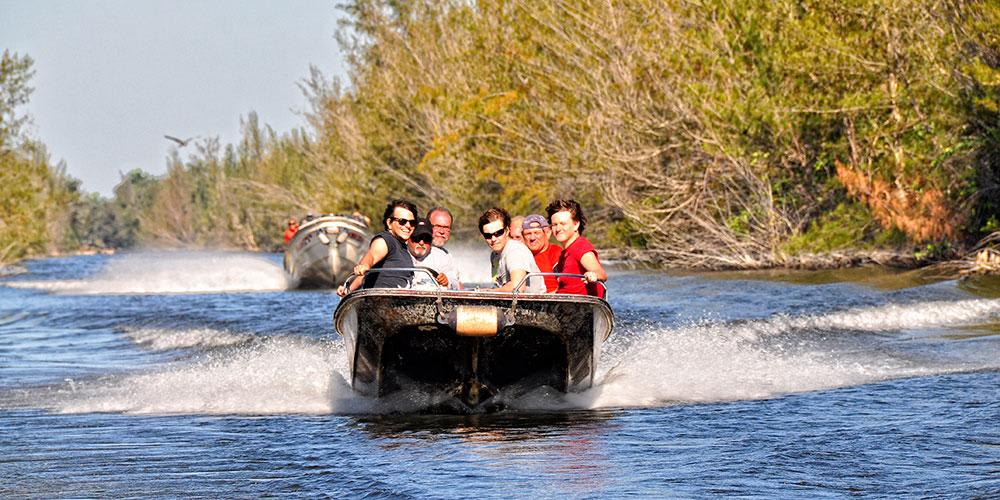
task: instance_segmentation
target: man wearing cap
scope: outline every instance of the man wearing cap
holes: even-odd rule
[[[434,282],[435,279],[440,286],[458,290],[458,282],[452,255],[432,244],[434,237],[431,225],[424,221],[419,221],[410,238],[407,242],[407,248],[412,258],[414,267],[427,267],[438,274],[432,281],[431,275],[421,272],[414,272],[411,288],[438,289]]]
[[[550,244],[551,230],[549,222],[542,215],[532,214],[524,218],[522,225],[522,234],[524,242],[531,252],[540,271],[544,273],[551,273],[561,254],[562,250],[559,246]],[[558,279],[553,276],[546,276],[544,279],[547,293],[555,292],[558,287]]]

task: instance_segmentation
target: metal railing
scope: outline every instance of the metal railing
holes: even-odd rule
[[[438,290],[443,290],[443,287],[435,280],[440,273],[428,267],[409,267],[405,268],[401,267],[399,268],[373,268],[368,270],[362,277],[367,276],[369,273],[376,274],[383,272],[421,272],[430,276],[431,280],[436,286]],[[343,286],[348,289],[348,293],[350,293],[349,287],[351,282],[359,276],[354,273],[351,273],[344,282]]]
[[[582,274],[549,272],[528,272],[517,284],[514,288],[513,293],[518,293],[517,291],[526,283],[529,278],[534,277],[573,277],[582,279],[586,278]],[[599,284],[603,287],[605,297],[608,292],[607,286],[604,282],[599,281],[595,282]],[[528,292],[520,292],[524,294]]]

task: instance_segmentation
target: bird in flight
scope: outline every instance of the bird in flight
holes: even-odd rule
[[[193,137],[186,139],[182,139],[169,135],[164,135],[165,138],[172,141],[177,143],[181,147],[185,147],[195,138]]]

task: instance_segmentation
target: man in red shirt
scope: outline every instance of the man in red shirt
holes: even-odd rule
[[[554,265],[558,262],[562,249],[557,245],[550,244],[551,230],[549,222],[542,215],[532,214],[524,218],[522,225],[522,237],[525,244],[531,251],[539,270],[544,273],[549,273],[553,272]],[[555,292],[558,286],[558,279],[552,275],[544,277],[547,293]]]

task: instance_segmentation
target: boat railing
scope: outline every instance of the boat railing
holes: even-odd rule
[[[439,273],[432,269],[427,267],[402,267],[400,268],[373,268],[368,270],[367,273],[395,272],[420,272],[428,275],[438,291],[446,290],[436,279]],[[530,293],[528,292],[520,291],[527,281],[529,279],[533,277],[564,277],[585,279],[584,274],[552,272],[529,272],[517,283],[512,292],[514,296],[515,302],[518,294]],[[348,276],[343,285],[344,287],[349,289],[351,282],[358,276],[353,273]],[[605,298],[609,290],[604,282],[598,281],[594,283],[598,283],[603,289]]]
[[[368,270],[365,274],[373,273],[375,274],[383,272],[420,272],[428,275],[439,291],[444,290],[444,289],[436,279],[440,273],[428,267],[399,267],[397,268],[373,268]],[[351,273],[344,282],[343,286],[349,290],[350,288],[350,284],[358,275]]]
[[[531,277],[544,277],[548,276],[557,277],[565,277],[585,279],[585,275],[573,273],[549,272],[528,272],[516,285],[513,289],[511,307],[508,313],[511,324],[513,324],[513,318],[517,307],[518,295],[526,293],[520,290]],[[606,283],[597,281],[604,289],[604,297],[608,296]]]
[[[515,295],[527,281],[530,277],[565,277],[585,279],[584,274],[554,272],[528,272],[517,284],[514,288]],[[603,296],[607,296],[608,290],[607,286],[604,282],[598,281],[596,283],[602,287],[604,292]],[[523,294],[527,292],[519,292]]]
[[[528,292],[519,291],[529,278],[551,276],[556,277],[585,278],[583,274],[548,272],[530,272],[517,283],[512,292],[510,308],[501,312],[504,325],[513,326],[515,322],[518,298]],[[432,269],[425,267],[403,267],[399,268],[382,268],[370,269],[365,273],[398,272],[421,272],[430,276],[436,287],[437,296],[435,302],[438,313],[437,317],[439,323],[447,323],[449,316],[443,301],[443,293],[445,289],[436,280],[438,273]],[[350,285],[358,276],[352,272],[345,281],[343,285],[351,294]],[[604,289],[604,296],[607,296],[607,285],[602,282],[598,282]],[[535,292],[531,295],[540,295]]]

